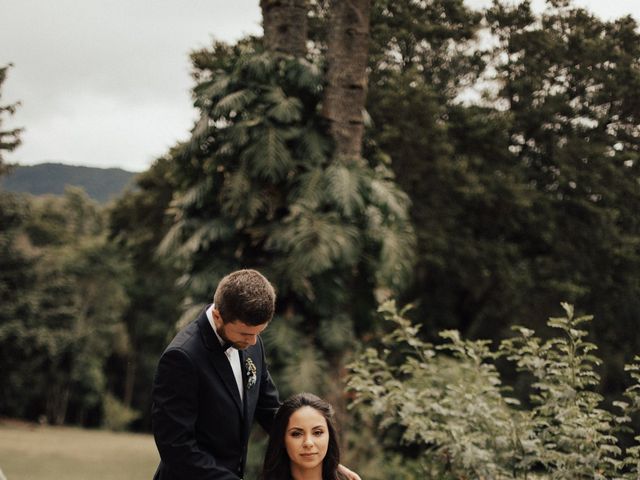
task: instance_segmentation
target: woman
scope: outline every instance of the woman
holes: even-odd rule
[[[276,414],[265,456],[262,475],[262,480],[341,480],[345,478],[339,471],[340,454],[332,407],[325,401],[310,393],[301,393],[288,398],[281,406]]]

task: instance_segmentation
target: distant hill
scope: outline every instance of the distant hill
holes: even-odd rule
[[[104,203],[119,196],[132,181],[136,173],[117,168],[99,168],[67,165],[55,163],[45,163],[31,166],[18,166],[9,174],[0,178],[0,188],[8,191],[29,193],[35,195],[49,194],[62,195],[66,185],[82,187],[90,197],[99,202]]]

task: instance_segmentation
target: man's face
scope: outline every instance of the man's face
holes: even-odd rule
[[[256,326],[248,325],[240,321],[235,321],[224,323],[217,309],[213,309],[214,321],[218,335],[226,342],[231,343],[233,347],[239,350],[243,350],[256,344],[258,335],[264,331],[268,325],[267,323]]]

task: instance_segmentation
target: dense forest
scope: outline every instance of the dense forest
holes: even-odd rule
[[[149,390],[156,362],[168,339],[210,300],[219,279],[231,270],[250,266],[264,272],[278,290],[277,316],[264,335],[272,369],[282,395],[307,390],[330,399],[341,416],[348,461],[368,478],[424,478],[425,472],[439,471],[437,478],[527,478],[527,472],[556,472],[552,478],[613,478],[612,471],[636,472],[633,461],[616,463],[613,435],[630,444],[633,436],[613,426],[635,418],[630,410],[620,422],[602,412],[624,400],[640,406],[634,387],[638,368],[629,365],[640,352],[640,34],[633,17],[604,21],[567,0],[547,0],[544,12],[533,12],[530,2],[497,2],[483,12],[471,9],[461,0],[262,1],[264,37],[247,37],[232,45],[218,42],[192,53],[194,107],[200,115],[187,141],[178,143],[135,179],[135,188],[103,207],[72,187],[61,196],[38,198],[0,191],[0,415],[53,423],[149,430]],[[505,457],[506,446],[491,446],[507,421],[527,410],[535,413],[525,430],[544,439],[520,441],[521,457]],[[449,381],[475,394],[464,410],[430,410],[416,400],[422,394],[437,406],[465,397],[447,397]],[[20,131],[3,131],[0,117],[0,169],[10,168],[2,154],[19,146]],[[449,430],[417,421],[440,413],[445,420],[477,418],[484,424],[457,424]],[[594,446],[588,463],[583,445],[569,441],[586,431]],[[456,450],[455,432],[476,450]],[[379,439],[364,452],[357,435]],[[504,405],[503,389],[508,384],[515,409]],[[418,350],[417,360],[400,348],[394,351],[394,343]],[[391,301],[412,307],[399,313],[389,306]],[[16,105],[0,107],[0,115],[11,115]],[[568,421],[572,428],[563,430],[554,423]],[[10,69],[0,69],[0,86]]]

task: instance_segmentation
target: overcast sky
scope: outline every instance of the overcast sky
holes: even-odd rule
[[[186,139],[195,116],[189,91],[192,85],[188,55],[192,50],[210,45],[213,38],[233,42],[245,34],[261,34],[259,0],[0,0],[0,65],[15,64],[2,87],[1,105],[20,100],[22,105],[15,116],[4,124],[2,128],[24,126],[23,145],[5,158],[10,162],[28,165],[49,161],[77,165],[124,168],[133,171],[142,171],[178,141]],[[640,0],[577,0],[577,4],[585,6],[607,19],[631,13],[640,19]],[[467,0],[475,6],[487,5],[491,0]]]

